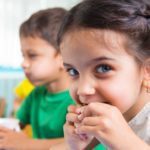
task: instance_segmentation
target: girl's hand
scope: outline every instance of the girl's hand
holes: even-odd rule
[[[119,150],[123,150],[132,149],[134,146],[135,148],[135,143],[137,143],[140,141],[139,139],[133,132],[130,128],[119,110],[115,107],[111,105],[102,103],[90,103],[90,104],[84,107],[84,111],[82,108],[81,111],[82,112],[78,117],[78,118],[81,122],[80,126],[77,128],[76,133],[79,134],[83,134],[92,135],[95,137],[102,143],[106,146],[111,149]]]
[[[76,111],[79,106],[76,106],[72,105],[68,107],[68,113],[66,117],[66,124],[64,125],[64,129],[65,139],[67,143],[68,149],[71,150],[82,150],[89,144],[92,139],[92,137],[90,137],[85,134],[77,134],[75,133],[76,127],[79,127],[80,125],[80,121],[78,119],[78,112]]]

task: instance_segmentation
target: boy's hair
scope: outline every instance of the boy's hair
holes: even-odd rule
[[[55,49],[59,51],[59,49],[56,41],[58,32],[63,19],[67,12],[65,9],[57,7],[58,8],[51,8],[43,10],[41,10],[35,13],[29,17],[26,21],[21,24],[20,29],[20,37],[33,37],[33,38],[38,36],[39,37],[45,40],[52,45]]]
[[[132,54],[134,54],[136,59],[141,63],[147,58],[150,57],[150,0],[85,0],[80,3],[71,9],[66,16],[62,25],[59,32],[57,42],[58,40],[58,44],[60,44],[65,34],[68,33],[73,30],[78,30],[84,28],[88,29],[89,28],[93,29],[110,30],[122,33],[126,36],[129,42],[127,43]]]

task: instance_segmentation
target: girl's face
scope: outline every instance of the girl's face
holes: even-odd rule
[[[88,104],[92,102],[97,102],[106,103],[118,107],[122,113],[127,113],[127,111],[138,103],[141,99],[139,98],[142,92],[142,88],[143,72],[138,65],[133,56],[128,53],[125,47],[125,43],[126,37],[118,33],[111,31],[86,29],[88,30],[80,30],[66,33],[60,46],[65,68],[72,79],[72,84],[70,88],[70,92],[73,98],[79,103],[84,105]]]
[[[42,39],[37,37],[34,38],[30,37],[21,37],[21,46],[23,57],[22,67],[23,67],[25,74],[27,77],[32,83],[33,84],[37,86],[40,85],[47,84],[51,82],[56,79],[59,74],[60,64],[60,57],[58,56],[56,56],[56,51],[49,43]]]

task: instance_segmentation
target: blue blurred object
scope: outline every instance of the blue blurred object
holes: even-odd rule
[[[0,73],[12,73],[14,72],[17,73],[15,72],[22,73],[23,71],[21,67],[17,68],[11,67],[7,66],[9,67],[1,66],[0,67]]]

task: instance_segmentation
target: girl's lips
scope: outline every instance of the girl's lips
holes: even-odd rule
[[[79,101],[82,106],[89,104],[88,103],[87,97],[79,96]]]

